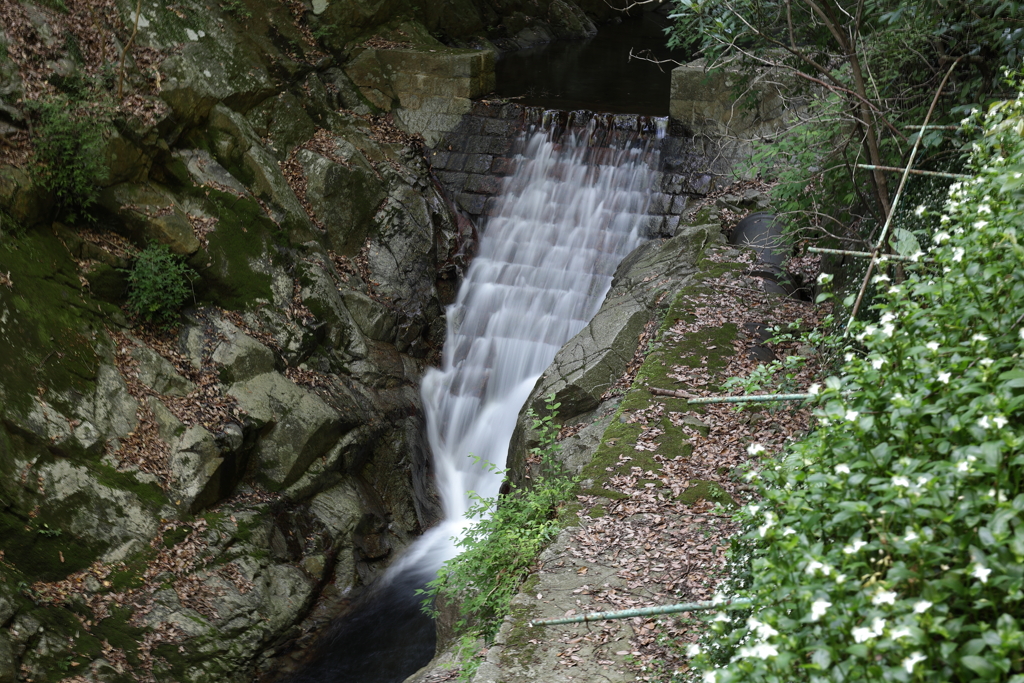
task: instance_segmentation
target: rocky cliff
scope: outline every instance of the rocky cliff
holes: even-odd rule
[[[129,0],[0,1],[0,681],[245,681],[298,641],[369,580],[438,514],[420,429],[418,379],[444,342],[443,310],[457,286],[472,228],[442,195],[414,134],[445,123],[409,115],[424,97],[466,99],[487,89],[486,72],[459,72],[494,49],[587,35],[614,10],[595,0],[318,0],[146,3]],[[161,243],[194,270],[187,306],[173,326],[152,326],[126,315],[127,277],[140,249]]]

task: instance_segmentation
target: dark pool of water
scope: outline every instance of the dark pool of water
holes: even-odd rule
[[[431,577],[413,573],[396,578],[386,586],[373,588],[345,615],[332,624],[314,647],[314,654],[310,661],[296,673],[284,678],[280,683],[400,683],[431,660],[435,647],[435,628],[433,619],[426,616],[421,609],[422,597],[415,594]]]
[[[521,97],[519,103],[554,109],[586,109],[594,111],[665,116],[669,114],[670,72],[675,64],[658,65],[630,57],[631,48],[634,54],[647,50],[656,59],[674,59],[684,63],[687,56],[680,51],[668,51],[664,30],[670,20],[654,13],[645,13],[641,17],[625,19],[621,23],[602,26],[595,37],[579,41],[557,41],[538,47],[504,54],[496,63],[497,93],[503,97]]]

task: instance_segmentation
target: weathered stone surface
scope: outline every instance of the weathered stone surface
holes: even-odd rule
[[[270,372],[232,385],[227,392],[236,398],[240,408],[269,428],[254,449],[256,477],[271,490],[281,490],[298,479],[313,460],[328,451],[341,431],[339,415],[316,395],[299,387],[278,373]]]
[[[132,355],[138,363],[140,381],[158,394],[168,396],[185,396],[196,387],[192,382],[178,374],[174,366],[162,356],[148,347],[139,345],[132,350]]]
[[[156,531],[157,523],[152,511],[145,506],[134,493],[102,484],[88,469],[65,460],[59,460],[39,468],[48,505],[65,508],[68,521],[63,531],[82,541],[99,546],[102,561],[114,562],[125,558],[132,553],[143,548]]]
[[[313,498],[310,504],[311,511],[329,530],[333,537],[340,540],[349,540],[363,514],[363,507],[358,490],[351,482],[343,482],[326,490]]]
[[[16,683],[18,674],[15,664],[14,652],[10,641],[6,633],[0,632],[0,683]]]
[[[276,359],[273,353],[268,347],[249,336],[227,321],[217,319],[216,323],[219,341],[212,354],[212,360],[222,365],[219,373],[222,381],[227,384],[231,384],[248,380],[258,375],[274,371],[276,366]]]
[[[306,196],[314,212],[327,231],[334,250],[343,255],[355,255],[362,247],[371,228],[374,215],[386,195],[386,191],[364,156],[348,142],[339,141],[338,152],[347,165],[338,163],[307,150],[302,150],[295,156],[302,166],[307,179]]]
[[[217,502],[233,485],[231,468],[225,465],[225,458],[215,438],[211,433],[199,426],[194,426],[185,431],[173,446],[170,459],[170,469],[173,480],[170,493],[176,506],[186,514],[192,514]]]
[[[312,227],[304,210],[285,179],[272,152],[265,147],[247,120],[240,114],[219,103],[211,109],[207,129],[212,140],[214,153],[218,161],[258,196],[272,203],[276,211],[274,217],[282,226],[296,231],[298,235],[312,235]]]
[[[105,137],[102,150],[103,162],[105,173],[99,184],[106,186],[127,182],[139,182],[144,179],[149,169],[151,160],[145,152],[115,131],[109,131]]]
[[[133,239],[142,246],[154,242],[165,245],[175,254],[190,255],[198,251],[200,245],[185,211],[171,192],[153,183],[141,184],[124,183],[107,188],[100,194],[99,204],[120,218]]]
[[[208,151],[199,149],[181,149],[174,151],[173,156],[184,164],[192,180],[198,185],[230,190],[241,195],[248,195],[248,191],[244,185],[211,156]]]
[[[252,125],[255,132],[261,136],[269,137],[273,144],[271,151],[282,160],[298,145],[310,139],[316,131],[317,127],[295,95],[289,92],[283,92],[274,97],[266,99],[247,113],[246,118]]]
[[[203,120],[217,104],[222,103],[244,111],[274,93],[276,88],[268,72],[244,40],[222,40],[214,36],[219,32],[215,24],[210,22],[205,29],[183,28],[179,40],[183,46],[179,54],[174,55],[162,62],[161,69],[166,75],[160,94],[181,121],[194,124]]]
[[[387,308],[377,301],[362,293],[351,289],[343,289],[340,293],[345,306],[358,328],[366,337],[378,341],[391,341],[394,337],[396,323],[394,315]]]

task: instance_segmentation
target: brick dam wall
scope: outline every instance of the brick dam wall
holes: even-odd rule
[[[613,136],[634,133],[647,137],[651,150],[658,152],[649,156],[657,167],[655,192],[651,199],[646,229],[648,237],[670,237],[675,235],[681,219],[698,199],[721,186],[729,169],[722,160],[709,157],[703,152],[705,148],[677,127],[670,129],[668,120],[630,115],[610,115],[587,112],[546,112],[514,103],[476,100],[452,130],[441,135],[435,144],[426,150],[428,160],[438,181],[455,207],[477,227],[496,212],[505,177],[514,172],[516,155],[521,151],[525,133],[541,126],[554,126],[562,129],[581,127],[595,119],[596,128],[604,128]],[[658,136],[659,125],[663,135]]]

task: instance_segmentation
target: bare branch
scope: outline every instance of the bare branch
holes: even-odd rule
[[[664,70],[660,68],[662,64],[672,64],[679,66],[683,64],[682,62],[672,59],[658,59],[654,57],[651,49],[646,49],[634,54],[633,49],[631,46],[629,54],[629,60],[635,59],[652,63],[658,66],[660,71],[664,74]]]

